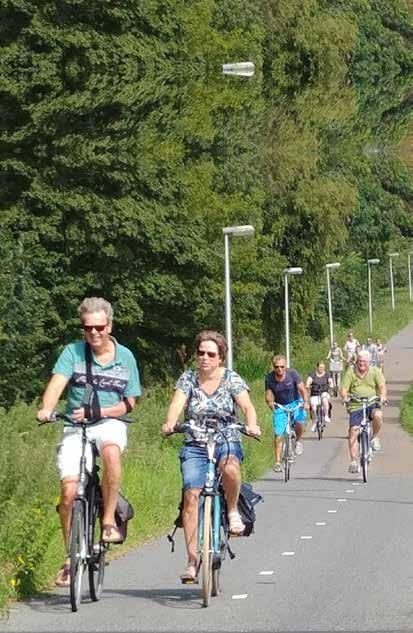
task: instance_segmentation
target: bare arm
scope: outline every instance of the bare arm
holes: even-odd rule
[[[265,399],[266,403],[272,412],[274,409],[274,404],[275,400],[274,399],[274,395],[271,389],[266,389],[265,392]]]
[[[162,425],[161,429],[161,433],[165,434],[171,433],[174,429],[176,425],[180,415],[185,405],[187,400],[187,396],[181,391],[177,389],[174,394],[171,401],[167,411],[166,422]]]
[[[68,378],[62,374],[53,374],[42,397],[42,406],[37,413],[37,419],[42,420],[48,420],[55,409],[60,398],[68,382]]]
[[[244,390],[235,397],[236,402],[245,416],[246,420],[246,426],[249,432],[253,435],[260,435],[261,433],[260,429],[257,423],[257,417],[254,405],[252,403],[248,391]]]
[[[297,387],[298,391],[304,402],[304,408],[307,409],[309,408],[308,393],[306,388],[303,382],[297,383]]]

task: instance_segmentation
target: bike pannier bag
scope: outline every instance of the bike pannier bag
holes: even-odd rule
[[[245,529],[241,536],[249,536],[254,530],[254,525],[256,517],[254,506],[258,503],[262,501],[262,496],[259,494],[253,491],[251,484],[242,482],[238,503],[238,511],[245,526]]]
[[[126,539],[127,535],[127,531],[128,521],[134,517],[134,510],[132,506],[128,500],[119,492],[115,515],[116,526],[118,530],[122,537],[122,541],[119,543],[123,543]]]

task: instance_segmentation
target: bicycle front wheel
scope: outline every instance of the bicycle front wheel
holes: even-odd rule
[[[323,413],[321,408],[320,406],[317,410],[317,427],[318,439],[321,440],[322,438],[324,428],[323,425],[324,424]]]
[[[69,549],[70,557],[70,598],[72,611],[76,612],[80,606],[82,595],[82,579],[86,556],[86,546],[85,511],[83,503],[78,498],[74,503],[72,514]]]
[[[360,458],[363,477],[364,484],[367,482],[368,469],[369,450],[367,434],[363,432],[360,435]]]
[[[210,601],[212,586],[212,543],[212,496],[206,496],[204,502],[204,509],[202,541],[202,599],[204,608],[208,606]]]
[[[89,584],[90,594],[92,601],[98,601],[102,593],[105,569],[105,561],[107,546],[101,540],[101,531],[100,518],[102,506],[98,496],[93,495],[91,501],[91,512],[90,535],[89,543],[90,549],[90,555],[88,567]]]
[[[288,481],[290,477],[290,466],[291,468],[290,454],[292,449],[291,446],[291,441],[290,437],[287,433],[284,438],[284,443],[283,447],[284,455],[284,476],[285,482],[289,482]]]

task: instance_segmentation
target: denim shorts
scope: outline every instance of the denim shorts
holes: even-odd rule
[[[205,446],[201,446],[189,444],[184,444],[181,449],[179,456],[184,490],[198,488],[202,489],[205,482],[207,467],[207,451]],[[214,455],[218,464],[229,455],[235,456],[241,464],[244,457],[242,446],[240,442],[225,442],[216,445],[215,453]]]
[[[349,423],[350,427],[356,426],[357,428],[361,424],[363,417],[363,409],[357,409],[359,410],[349,412]],[[378,403],[373,403],[371,406],[367,407],[367,415],[370,420],[372,420],[372,412],[376,409],[382,409]]]

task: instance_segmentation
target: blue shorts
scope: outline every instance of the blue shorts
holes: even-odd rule
[[[275,435],[283,435],[285,432],[287,424],[287,416],[286,412],[281,409],[275,408],[273,415],[273,427]],[[306,423],[306,411],[301,408],[294,412],[294,423]],[[286,405],[282,405],[288,408],[294,408],[303,401],[301,400],[296,400]]]
[[[359,410],[349,412],[349,421],[350,427],[356,426],[360,426],[363,418],[363,409],[357,409]],[[367,414],[369,419],[372,420],[372,414],[373,410],[378,409],[382,409],[378,403],[373,403],[371,406],[367,407]]]
[[[203,488],[205,481],[207,466],[207,452],[206,447],[196,445],[184,444],[181,449],[179,456],[180,460],[183,483],[183,489],[186,490],[196,488]],[[241,464],[244,457],[242,446],[240,442],[225,442],[216,445],[215,456],[218,464],[229,455],[235,456]]]

